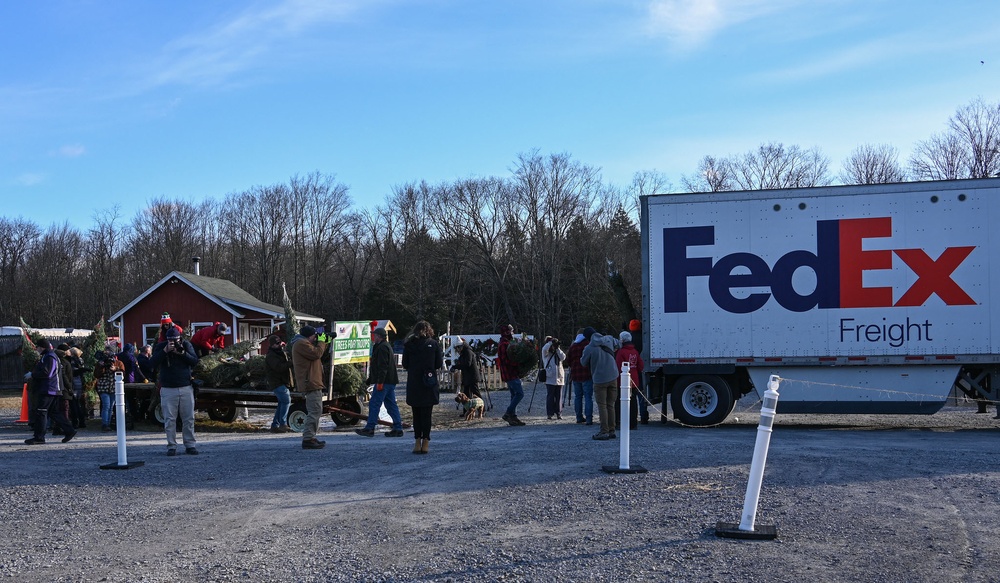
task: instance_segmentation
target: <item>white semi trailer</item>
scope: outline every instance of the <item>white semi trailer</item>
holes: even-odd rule
[[[766,389],[769,374],[784,377],[778,411],[792,413],[934,413],[942,407],[954,386],[972,397],[996,400],[1000,382],[1000,179],[986,179],[713,193],[651,195],[641,198],[643,281],[643,342],[649,392],[653,402],[669,401],[678,422],[705,427],[723,422],[742,395]]]

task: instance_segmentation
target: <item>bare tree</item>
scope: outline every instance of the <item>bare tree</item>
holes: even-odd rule
[[[25,309],[28,290],[23,281],[24,267],[42,234],[40,228],[34,223],[21,218],[11,219],[0,217],[0,315],[4,322],[17,322]]]
[[[220,207],[217,221],[221,231],[227,234],[226,272],[230,279],[257,297],[277,304],[285,257],[283,245],[288,223],[289,188],[283,184],[264,187],[258,186],[246,191],[228,195]]]
[[[697,173],[692,176],[683,176],[681,182],[685,189],[689,192],[718,192],[734,190],[735,186],[732,163],[730,159],[722,159],[707,155],[700,161]]]
[[[87,268],[85,277],[88,284],[86,288],[91,295],[91,303],[97,308],[98,316],[109,316],[124,305],[131,289],[127,284],[130,273],[126,266],[128,262],[125,258],[126,237],[119,206],[116,205],[109,209],[95,213],[94,218],[95,224],[87,233],[84,247],[86,256]]]
[[[654,170],[647,170],[645,171],[639,171],[634,174],[631,182],[626,188],[627,201],[626,210],[634,220],[638,220],[640,205],[640,197],[653,194],[670,192],[674,186],[665,174]]]
[[[289,208],[295,289],[302,297],[295,301],[307,311],[323,312],[324,297],[327,293],[336,245],[342,242],[351,202],[346,185],[336,182],[336,176],[314,172],[303,177],[295,176],[290,180],[290,204]]]
[[[570,333],[559,328],[567,308],[562,299],[566,274],[566,259],[570,252],[568,237],[574,217],[583,217],[589,222],[592,210],[604,207],[597,203],[604,188],[598,169],[574,160],[566,153],[543,156],[534,151],[519,156],[514,172],[512,188],[516,203],[511,209],[510,219],[515,223],[506,227],[505,234],[510,238],[509,247],[516,251],[509,262],[515,267],[516,276],[510,279],[519,298],[520,312],[526,317],[528,325],[538,334]],[[523,230],[520,234],[513,229],[515,225]]]
[[[740,189],[745,190],[799,188],[828,185],[831,181],[828,175],[829,162],[816,147],[806,151],[795,145],[787,147],[780,143],[761,144],[757,149],[733,158],[730,162],[734,184]]]
[[[845,184],[875,184],[899,182],[906,180],[906,171],[898,162],[898,149],[888,144],[877,145],[867,144],[856,148],[843,163],[843,169],[841,173],[841,181]]]
[[[79,294],[79,289],[84,243],[82,234],[67,223],[49,228],[38,242],[25,266],[25,287],[31,291],[25,299],[31,308],[21,315],[34,326],[45,327],[65,326],[69,323],[82,323],[89,314],[79,313],[76,307],[84,299]],[[113,297],[115,281],[111,281],[105,293],[104,298]]]
[[[489,286],[497,296],[502,316],[496,313],[493,306],[484,306],[485,312],[494,321],[489,325],[495,329],[498,320],[516,322],[508,284],[513,257],[509,248],[509,240],[505,235],[505,226],[511,223],[515,209],[514,199],[508,182],[499,178],[477,178],[458,181],[454,184],[436,189],[431,193],[435,211],[428,216],[430,223],[443,239],[455,243],[462,251],[454,261],[477,270],[484,285]]]
[[[946,180],[966,178],[982,178],[1000,175],[1000,103],[989,104],[978,98],[957,111],[948,121],[948,130],[918,143],[910,159],[910,172],[919,180]]]
[[[919,180],[953,180],[966,177],[965,170],[968,166],[967,152],[959,137],[953,133],[936,134],[927,140],[918,143],[913,154],[910,159],[910,173]]]
[[[135,259],[135,264],[143,267],[142,278],[150,283],[174,270],[191,271],[191,257],[199,256],[202,248],[206,219],[211,219],[211,206],[184,201],[159,198],[153,200],[148,208],[138,213],[133,219],[130,232],[126,239],[130,253]]]

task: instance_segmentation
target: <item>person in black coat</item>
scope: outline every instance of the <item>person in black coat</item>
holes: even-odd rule
[[[471,398],[476,397],[483,398],[478,388],[478,384],[480,380],[480,373],[478,365],[478,356],[466,342],[462,341],[454,346],[459,355],[455,364],[451,369],[461,371],[462,385],[462,392]]]
[[[404,343],[402,358],[402,365],[408,371],[406,389],[406,403],[412,408],[415,439],[414,453],[427,453],[429,449],[429,438],[432,421],[433,406],[439,403],[439,385],[436,372],[443,367],[443,352],[430,324],[425,321],[418,321]]]

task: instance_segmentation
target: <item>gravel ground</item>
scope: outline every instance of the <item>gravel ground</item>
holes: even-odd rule
[[[145,465],[128,471],[98,469],[117,460],[114,434],[85,431],[69,444],[23,445],[25,428],[0,430],[0,535],[0,578],[13,581],[611,581],[907,581],[997,581],[1000,577],[1000,516],[996,446],[1000,422],[969,407],[952,407],[933,416],[779,416],[773,433],[756,524],[777,527],[777,540],[753,541],[717,538],[716,522],[739,522],[758,421],[753,404],[741,403],[725,425],[704,431],[655,422],[630,433],[632,466],[649,470],[639,474],[607,474],[601,466],[619,466],[619,441],[591,441],[595,428],[541,417],[537,394],[525,427],[508,427],[498,419],[506,402],[496,391],[487,420],[459,421],[451,401],[438,408],[429,455],[412,455],[412,439],[364,438],[324,420],[325,450],[303,451],[295,434],[199,432],[201,455],[166,458],[162,433],[135,431],[128,435],[128,459]],[[266,421],[263,410],[252,421]]]

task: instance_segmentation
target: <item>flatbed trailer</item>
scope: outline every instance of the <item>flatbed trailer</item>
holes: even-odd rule
[[[264,388],[224,388],[203,386],[197,389],[195,408],[208,414],[210,419],[228,423],[236,420],[239,408],[277,408],[277,399],[273,392]],[[368,416],[362,414],[362,406],[358,395],[342,395],[328,391],[323,399],[323,414],[329,414],[336,425],[354,425]],[[156,383],[125,383],[126,401],[130,406],[133,418],[137,417],[142,418],[155,397]],[[289,411],[288,420],[289,426],[295,431],[302,431],[306,416],[305,397],[303,393],[291,391],[292,402]],[[153,414],[156,420],[162,423],[163,419],[161,408],[157,402]],[[138,417],[135,412],[141,413]]]

